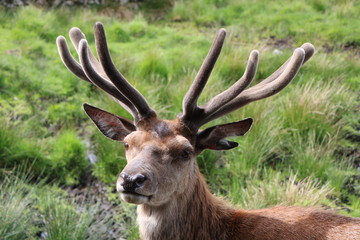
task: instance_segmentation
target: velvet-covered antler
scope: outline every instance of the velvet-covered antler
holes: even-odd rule
[[[123,76],[116,68],[111,59],[107,45],[105,33],[102,23],[97,22],[94,27],[95,33],[96,47],[99,58],[99,62],[89,49],[85,36],[78,28],[72,28],[69,33],[72,42],[79,56],[80,63],[73,58],[69,50],[66,40],[63,36],[59,36],[57,39],[58,50],[62,60],[66,67],[74,74],[81,79],[89,82],[100,88],[109,94],[124,107],[127,111],[131,113],[135,120],[135,122],[139,122],[142,119],[152,116],[156,116],[154,111],[149,106],[146,100],[141,93],[134,88]]]
[[[301,66],[314,54],[314,48],[312,44],[308,43],[303,44],[300,48],[295,49],[292,56],[277,70],[267,78],[254,86],[247,89],[246,88],[251,82],[256,73],[259,53],[254,49],[250,54],[246,69],[242,77],[228,89],[214,97],[205,104],[201,106],[197,106],[197,101],[209,77],[222,48],[226,34],[225,29],[220,29],[207,56],[203,62],[197,75],[193,83],[186,94],[183,100],[183,112],[179,117],[189,128],[196,132],[204,124],[233,111],[251,102],[272,96],[280,91],[289,84],[296,75]]]
[[[277,93],[287,86],[296,75],[301,66],[314,54],[314,47],[309,43],[305,43],[301,47],[296,49],[291,57],[277,70],[267,78],[255,85],[247,89],[254,77],[256,73],[259,60],[259,51],[253,50],[250,54],[245,72],[242,77],[229,88],[211,99],[205,104],[201,106],[197,105],[198,99],[208,80],[214,66],[219,56],[225,39],[226,33],[225,29],[220,29],[208,54],[203,62],[197,75],[193,83],[186,94],[183,100],[183,111],[178,118],[195,133],[204,124],[233,111],[251,102],[271,96]],[[65,39],[63,36],[58,36],[57,41],[58,49],[62,60],[69,70],[80,78],[93,84],[102,89],[109,94],[134,116],[135,122],[157,115],[154,111],[150,108],[146,100],[124,77],[116,68],[111,59],[107,45],[104,29],[102,23],[95,23],[95,33],[96,47],[99,58],[99,60],[93,55],[89,48],[84,34],[77,28],[72,28],[69,34],[72,42],[80,58],[80,64],[72,57]]]

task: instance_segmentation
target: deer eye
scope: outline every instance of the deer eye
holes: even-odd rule
[[[179,154],[179,158],[183,160],[188,160],[190,158],[191,152],[188,150],[184,150]]]
[[[124,144],[125,150],[128,150],[129,146],[130,145],[126,142],[122,143]]]

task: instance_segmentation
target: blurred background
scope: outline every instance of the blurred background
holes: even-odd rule
[[[72,0],[1,0],[0,6],[0,239],[138,239],[135,206],[120,202],[115,190],[117,175],[125,165],[123,146],[101,135],[82,110],[82,104],[86,102],[122,116],[132,117],[104,93],[72,75],[63,64],[58,56],[55,40],[58,35],[67,36],[71,27],[78,26],[85,34],[94,52],[93,24],[98,20],[104,24],[112,57],[119,70],[146,98],[161,117],[173,119],[181,110],[181,101],[208,51],[218,28],[225,27],[228,33],[223,50],[200,101],[204,102],[231,85],[243,74],[248,56],[252,49],[259,49],[261,56],[254,84],[267,77],[291,56],[293,50],[306,42],[311,42],[317,49],[313,58],[301,68],[297,76],[289,86],[276,96],[253,103],[230,115],[213,122],[208,126],[252,117],[255,121],[251,130],[245,137],[235,139],[241,146],[230,151],[222,152],[205,151],[197,159],[212,191],[239,207],[250,209],[281,205],[315,206],[334,210],[341,214],[360,217],[360,125],[359,121],[360,59],[360,2],[353,0],[256,1],[234,0],[144,0],[140,1]]]

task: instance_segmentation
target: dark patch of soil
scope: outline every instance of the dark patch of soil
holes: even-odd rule
[[[336,150],[335,151],[335,155],[338,157],[339,161],[340,161],[345,158],[350,162],[353,167],[359,170],[359,175],[360,173],[360,149],[357,147],[352,147],[348,146],[350,147],[341,147]]]
[[[348,178],[343,185],[342,188],[343,189],[350,194],[360,197],[360,175],[353,175],[349,177]]]
[[[330,53],[335,51],[338,50],[351,53],[354,56],[360,57],[360,46],[355,42],[347,42],[339,46],[331,45],[330,45],[327,43],[322,46],[321,51],[322,51],[326,53]]]
[[[360,45],[359,47],[359,44],[354,41],[350,42],[347,42],[341,47],[345,50],[350,50],[359,49]]]
[[[275,37],[276,36],[270,36],[268,40],[266,41],[267,43],[267,45],[273,46],[275,48],[280,49],[293,48],[293,42],[291,38],[284,38],[280,39]]]

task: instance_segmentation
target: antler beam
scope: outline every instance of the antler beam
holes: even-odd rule
[[[208,54],[203,62],[197,75],[191,86],[185,96],[183,100],[183,118],[185,119],[193,114],[197,107],[196,108],[197,101],[201,93],[207,82],[209,77],[221,51],[225,38],[226,34],[226,30],[222,28],[218,32],[218,33]]]

